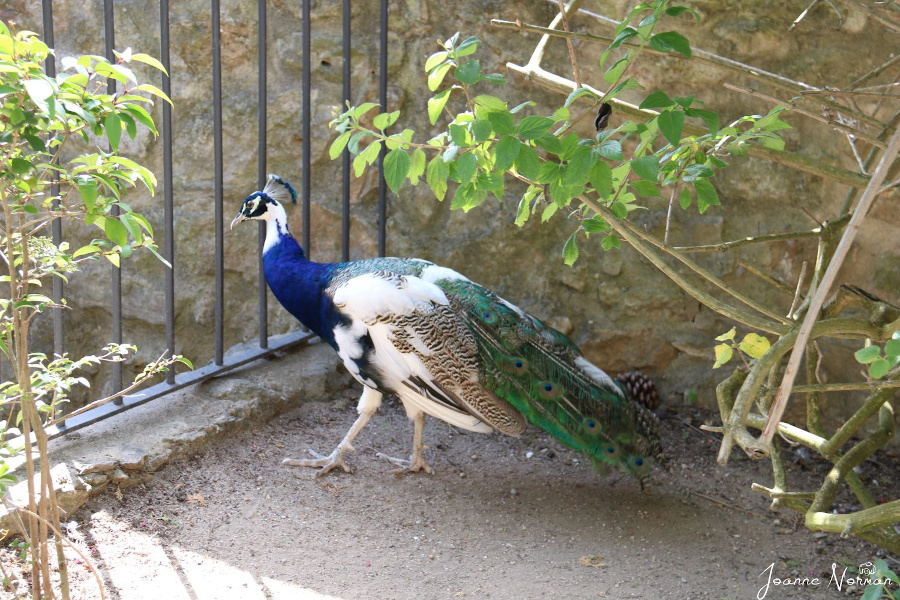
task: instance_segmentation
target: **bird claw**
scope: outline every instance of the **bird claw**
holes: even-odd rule
[[[433,468],[426,462],[424,458],[420,456],[415,460],[410,460],[391,457],[379,452],[375,456],[385,459],[400,468],[389,471],[388,474],[404,475],[404,474],[423,471],[428,474],[434,474]]]
[[[320,467],[315,476],[320,477],[328,473],[336,468],[340,468],[348,473],[352,473],[352,469],[347,465],[343,459],[343,453],[337,449],[327,456],[322,455],[311,449],[307,451],[316,458],[314,459],[295,459],[287,458],[283,459],[282,464],[288,466],[313,467]]]

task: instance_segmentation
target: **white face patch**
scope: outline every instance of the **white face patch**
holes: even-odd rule
[[[264,254],[273,247],[279,243],[281,237],[288,234],[287,217],[285,210],[280,204],[274,203],[269,203],[266,211],[260,218],[264,220],[267,224],[265,240],[263,250]],[[258,197],[255,201],[262,201]]]

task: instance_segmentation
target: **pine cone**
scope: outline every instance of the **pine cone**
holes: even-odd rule
[[[656,410],[660,403],[659,395],[654,382],[640,371],[632,371],[616,375],[616,379],[624,386],[632,400],[652,411]]]

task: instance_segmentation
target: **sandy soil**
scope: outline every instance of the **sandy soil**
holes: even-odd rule
[[[404,456],[411,442],[411,428],[400,405],[389,401],[361,435],[349,461],[356,471],[315,478],[313,470],[281,466],[283,456],[302,456],[308,447],[329,452],[356,417],[350,393],[336,404],[309,403],[262,427],[240,434],[184,461],[173,463],[141,485],[99,496],[73,517],[68,530],[98,567],[110,599],[270,599],[593,598],[720,599],[783,598],[847,598],[847,585],[839,592],[830,576],[874,559],[878,548],[855,540],[809,532],[792,513],[772,514],[763,498],[749,490],[750,482],[771,483],[767,465],[735,456],[727,469],[715,465],[717,439],[697,426],[714,415],[686,405],[664,418],[664,444],[671,459],[643,491],[635,480],[622,476],[601,479],[573,453],[534,430],[519,439],[464,433],[430,419],[426,428],[429,460],[438,472],[401,477],[386,474],[390,467],[375,451]],[[798,455],[791,465],[790,479],[808,490],[826,471]],[[94,579],[80,560],[72,560],[74,598],[99,598]],[[881,472],[885,498],[897,497],[896,483],[888,479],[889,472],[898,473],[896,456],[863,468]],[[774,578],[819,578],[819,585],[766,585],[769,565]]]

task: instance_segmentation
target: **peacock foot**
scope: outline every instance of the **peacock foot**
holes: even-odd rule
[[[412,460],[391,457],[379,452],[375,456],[385,459],[400,468],[389,471],[389,474],[403,475],[409,473],[419,472],[423,471],[428,474],[434,474],[433,468],[425,461],[424,457],[420,455]]]
[[[320,467],[315,476],[320,477],[328,473],[336,468],[340,468],[348,473],[352,473],[352,469],[344,462],[343,456],[345,449],[338,447],[330,455],[326,456],[322,455],[311,449],[307,451],[315,457],[315,459],[295,459],[287,458],[283,459],[282,464],[289,466],[312,467]]]

